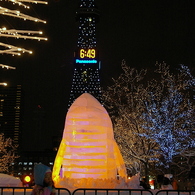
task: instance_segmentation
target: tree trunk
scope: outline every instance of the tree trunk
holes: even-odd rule
[[[146,182],[149,183],[149,173],[148,162],[144,162],[145,174]]]

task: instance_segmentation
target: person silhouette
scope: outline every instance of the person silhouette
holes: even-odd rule
[[[35,186],[33,187],[32,194],[30,195],[55,195],[55,190],[52,179],[52,174],[51,169],[47,166],[43,164],[36,164],[34,168],[34,178]]]

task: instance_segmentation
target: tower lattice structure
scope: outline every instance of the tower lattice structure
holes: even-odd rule
[[[71,105],[77,97],[84,93],[89,93],[99,100],[101,103],[101,98],[100,75],[100,62],[98,58],[97,44],[96,37],[96,25],[99,20],[99,12],[95,4],[95,0],[80,0],[79,4],[79,8],[76,14],[76,18],[79,23],[78,30],[78,35],[77,48],[74,54],[74,70],[70,95],[69,103],[68,107],[72,106]]]

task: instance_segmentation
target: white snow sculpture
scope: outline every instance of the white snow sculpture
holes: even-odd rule
[[[117,173],[121,178],[126,178],[126,170],[123,159],[119,150],[117,144],[114,139],[112,123],[110,118],[107,112],[103,106],[91,95],[87,93],[85,93],[78,97],[75,101],[70,108],[67,114],[65,123],[65,127],[62,140],[56,157],[53,169],[53,179],[56,187],[64,187],[65,183],[69,182],[76,187],[101,187],[98,185],[98,181],[110,180],[112,184],[115,179],[117,183]]]
[[[21,181],[20,179],[13,176],[1,173],[0,174],[0,187],[21,187],[23,186]]]

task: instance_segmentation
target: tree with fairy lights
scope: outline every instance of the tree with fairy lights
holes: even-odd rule
[[[191,90],[194,86],[194,80],[187,67],[181,66],[180,72],[176,75],[171,74],[169,68],[165,63],[161,64],[156,64],[157,69],[153,74],[153,79],[150,79],[146,70],[139,71],[126,65],[125,61],[122,61],[122,68],[123,72],[117,79],[113,79],[113,85],[108,87],[103,94],[105,105],[109,111],[113,120],[115,137],[121,148],[121,151],[128,167],[137,171],[142,167],[145,171],[147,177],[150,166],[154,163],[162,164],[166,167],[173,161],[173,157],[181,153],[184,154],[190,147],[194,147],[193,136],[193,131],[195,118],[194,113],[194,107],[191,101]]]
[[[184,154],[182,153],[176,156],[175,155],[171,164],[171,170],[175,177],[180,178],[187,178],[191,177],[192,172],[191,172],[192,170],[195,166],[195,152],[194,148],[193,148],[186,151],[185,152]]]
[[[123,72],[117,79],[113,79],[113,85],[108,87],[103,93],[103,97],[105,105],[109,112],[113,121],[114,125],[114,134],[117,141],[119,145],[127,167],[131,173],[135,174],[137,172],[142,170],[142,166],[145,171],[144,175],[148,175],[149,165],[150,161],[154,158],[158,158],[158,154],[155,149],[158,147],[157,143],[153,142],[148,138],[139,136],[144,133],[145,133],[145,129],[141,125],[145,121],[140,117],[145,109],[143,101],[148,98],[148,91],[152,91],[150,90],[153,89],[153,84],[152,86],[148,85],[148,87],[142,84],[146,82],[145,79],[147,72],[146,70],[139,71],[126,65],[126,61],[122,61],[122,68]]]
[[[5,134],[0,133],[0,172],[3,173],[10,173],[11,170],[9,169],[12,167],[12,163],[14,163],[15,159],[19,157],[17,156],[16,153],[17,146],[14,145],[12,141],[13,140],[9,138],[5,138],[4,135]]]
[[[19,10],[17,9],[16,11],[15,7],[17,8],[19,7],[25,9],[30,9],[29,3],[40,4],[47,4],[47,2],[46,1],[38,0],[40,1],[32,0],[1,0],[0,13],[1,14],[3,18],[8,17],[12,17],[24,20],[25,21],[31,21],[35,22],[46,23],[46,21],[33,16],[28,15],[23,13]],[[42,31],[29,30],[15,29],[8,29],[4,26],[3,26],[1,27],[0,28],[0,37],[11,38],[22,39],[43,40],[47,40],[47,38],[39,36],[42,35]],[[19,55],[19,56],[24,53],[27,53],[32,54],[32,51],[18,46],[6,43],[1,40],[0,43],[0,54],[4,54]],[[3,64],[0,64],[0,67],[10,69],[15,69],[15,67]],[[10,26],[10,22],[6,25]],[[12,23],[11,26],[13,25]]]
[[[195,147],[194,135],[193,133],[195,126],[195,108],[193,104],[191,95],[195,86],[195,80],[190,73],[189,69],[186,66],[182,65],[180,67],[179,73],[175,75],[170,73],[169,65],[164,64],[160,64],[157,69],[155,73],[159,74],[160,81],[158,85],[160,90],[156,91],[151,91],[149,101],[144,101],[145,106],[145,110],[141,116],[144,122],[141,126],[148,132],[140,135],[144,137],[149,138],[159,145],[158,153],[160,154],[162,160],[161,161],[166,168],[170,168],[171,163],[173,162],[173,158],[178,155],[181,154],[185,155],[189,150]]]

